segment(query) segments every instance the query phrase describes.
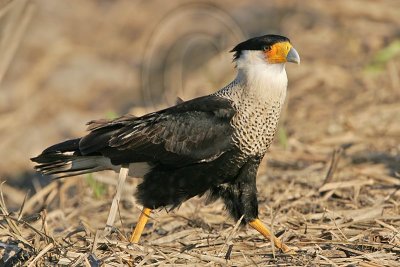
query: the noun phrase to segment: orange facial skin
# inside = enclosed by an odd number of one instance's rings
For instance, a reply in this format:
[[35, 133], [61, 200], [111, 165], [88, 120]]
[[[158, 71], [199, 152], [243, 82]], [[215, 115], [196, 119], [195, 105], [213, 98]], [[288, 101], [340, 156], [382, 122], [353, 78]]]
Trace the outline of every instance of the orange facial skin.
[[286, 62], [286, 58], [288, 53], [292, 46], [289, 42], [280, 42], [273, 45], [269, 49], [264, 52], [265, 54], [266, 59], [268, 63], [282, 63]]

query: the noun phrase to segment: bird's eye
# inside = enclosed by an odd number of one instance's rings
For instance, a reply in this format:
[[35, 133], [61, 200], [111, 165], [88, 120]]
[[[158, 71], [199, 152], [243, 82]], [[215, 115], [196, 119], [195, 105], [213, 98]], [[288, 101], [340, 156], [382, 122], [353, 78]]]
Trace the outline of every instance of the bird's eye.
[[264, 46], [263, 49], [263, 51], [267, 51], [271, 49], [271, 47], [269, 46]]

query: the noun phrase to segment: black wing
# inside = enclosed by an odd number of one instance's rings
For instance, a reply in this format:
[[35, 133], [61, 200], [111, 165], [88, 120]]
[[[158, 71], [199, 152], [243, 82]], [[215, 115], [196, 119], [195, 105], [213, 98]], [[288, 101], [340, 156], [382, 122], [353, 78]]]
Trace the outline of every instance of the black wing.
[[233, 147], [232, 139], [233, 129], [231, 125], [231, 120], [235, 113], [230, 100], [215, 96], [205, 96], [181, 103], [175, 106], [137, 118], [133, 117], [122, 117], [112, 121], [97, 121], [89, 123], [90, 133], [81, 140], [79, 146], [82, 154], [87, 155], [100, 153], [110, 158], [112, 163], [116, 165], [146, 161], [177, 165], [210, 160], [214, 159]]

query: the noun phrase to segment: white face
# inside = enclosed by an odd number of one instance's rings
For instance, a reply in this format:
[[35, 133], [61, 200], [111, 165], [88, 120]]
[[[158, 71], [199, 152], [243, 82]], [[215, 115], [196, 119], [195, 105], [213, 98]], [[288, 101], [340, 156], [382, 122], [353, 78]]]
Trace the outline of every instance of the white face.
[[246, 88], [248, 88], [248, 93], [256, 95], [262, 101], [266, 101], [273, 99], [283, 102], [286, 95], [287, 81], [288, 83], [285, 67], [285, 62], [277, 63], [270, 63], [265, 58], [265, 54], [263, 51], [251, 50], [242, 51], [241, 56], [236, 61], [238, 72], [238, 78], [247, 84]]
[[[236, 61], [237, 67], [238, 69], [242, 69], [250, 67], [260, 66], [264, 66], [272, 64], [267, 61], [265, 57], [265, 53], [263, 51], [255, 50], [244, 50], [246, 51], [242, 51], [241, 56]], [[284, 64], [285, 63], [281, 63], [280, 65]]]

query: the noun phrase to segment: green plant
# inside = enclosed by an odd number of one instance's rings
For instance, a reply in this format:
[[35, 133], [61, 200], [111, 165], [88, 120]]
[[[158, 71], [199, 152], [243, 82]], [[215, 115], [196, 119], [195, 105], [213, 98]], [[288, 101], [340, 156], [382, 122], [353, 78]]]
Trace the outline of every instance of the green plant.
[[104, 195], [106, 191], [106, 185], [98, 181], [94, 178], [92, 173], [89, 174], [87, 174], [85, 178], [87, 184], [89, 185], [93, 192], [94, 197], [96, 198], [100, 198]]
[[386, 64], [395, 57], [399, 55], [400, 55], [400, 40], [397, 39], [393, 41], [388, 45], [377, 52], [369, 64], [366, 65], [365, 70], [365, 71], [370, 72], [380, 72], [384, 70]]

